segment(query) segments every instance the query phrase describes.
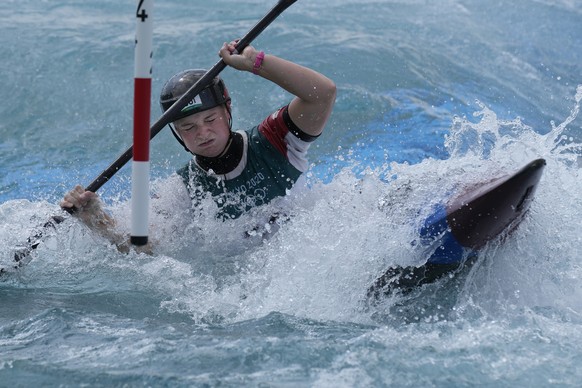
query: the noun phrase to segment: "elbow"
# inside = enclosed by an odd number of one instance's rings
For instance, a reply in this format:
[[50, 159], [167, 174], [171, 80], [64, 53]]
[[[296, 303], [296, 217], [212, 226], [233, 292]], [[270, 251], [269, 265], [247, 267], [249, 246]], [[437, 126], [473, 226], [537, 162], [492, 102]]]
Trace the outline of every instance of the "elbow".
[[325, 85], [326, 91], [325, 95], [328, 96], [329, 102], [333, 105], [335, 102], [336, 97], [337, 93], [337, 89], [336, 85], [331, 79], [327, 79], [326, 86]]
[[337, 88], [335, 83], [329, 78], [325, 78], [325, 82], [320, 85], [319, 90], [318, 96], [319, 103], [327, 106], [326, 110], [331, 110], [335, 103], [337, 92]]

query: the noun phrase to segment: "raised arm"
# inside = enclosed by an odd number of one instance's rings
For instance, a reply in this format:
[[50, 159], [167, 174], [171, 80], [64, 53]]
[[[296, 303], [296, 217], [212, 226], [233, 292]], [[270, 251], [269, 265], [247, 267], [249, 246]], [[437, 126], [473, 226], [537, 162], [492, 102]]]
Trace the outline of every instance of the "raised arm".
[[[289, 106], [289, 113], [292, 120], [298, 127], [309, 135], [316, 136], [321, 133], [332, 111], [336, 95], [336, 87], [333, 81], [321, 74], [313, 70], [270, 54], [265, 54], [262, 61], [257, 59], [260, 53], [253, 46], [247, 46], [241, 54], [234, 54], [236, 42], [224, 43], [219, 53], [226, 64], [239, 70], [254, 72], [258, 75], [273, 82], [295, 96]], [[261, 64], [256, 70], [255, 64]]]

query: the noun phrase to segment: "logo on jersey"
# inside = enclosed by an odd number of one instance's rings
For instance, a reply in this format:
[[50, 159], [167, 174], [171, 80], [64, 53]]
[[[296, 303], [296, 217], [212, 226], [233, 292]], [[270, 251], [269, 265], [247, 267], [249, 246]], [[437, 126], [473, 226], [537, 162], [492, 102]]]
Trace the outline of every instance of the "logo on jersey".
[[200, 95], [196, 95], [181, 111], [182, 112], [187, 112], [197, 108], [200, 108], [203, 104], [201, 100]]

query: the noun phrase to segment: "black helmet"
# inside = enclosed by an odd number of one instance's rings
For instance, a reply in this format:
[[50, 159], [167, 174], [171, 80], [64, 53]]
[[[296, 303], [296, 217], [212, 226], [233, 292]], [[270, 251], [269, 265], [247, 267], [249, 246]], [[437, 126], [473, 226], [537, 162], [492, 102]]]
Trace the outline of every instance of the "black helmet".
[[[230, 101], [229, 93], [223, 81], [217, 76], [212, 80], [211, 84], [206, 87], [196, 96], [181, 110], [180, 114], [173, 118], [174, 121], [184, 117], [210, 109]], [[189, 69], [176, 74], [168, 80], [162, 89], [160, 97], [160, 103], [163, 113], [167, 110], [184, 94], [204, 75], [206, 74], [206, 70], [200, 69]]]

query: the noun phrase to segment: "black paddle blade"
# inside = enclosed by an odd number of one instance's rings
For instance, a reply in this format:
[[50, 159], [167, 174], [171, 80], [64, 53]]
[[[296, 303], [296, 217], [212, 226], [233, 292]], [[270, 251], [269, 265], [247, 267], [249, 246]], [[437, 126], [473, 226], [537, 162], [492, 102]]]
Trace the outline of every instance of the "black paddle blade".
[[442, 278], [446, 275], [455, 273], [462, 265], [458, 263], [448, 264], [432, 264], [428, 263], [418, 267], [411, 266], [405, 267], [396, 266], [388, 268], [388, 270], [374, 282], [372, 286], [367, 289], [367, 298], [375, 300], [398, 293], [405, 295], [411, 292], [420, 286], [434, 282]]
[[[62, 223], [66, 218], [62, 216], [56, 215], [50, 218], [36, 233], [28, 238], [25, 246], [19, 247], [15, 250], [12, 266], [13, 270], [17, 269], [28, 262], [33, 251], [38, 247], [49, 230], [55, 229], [58, 224]], [[0, 267], [0, 274], [8, 272], [8, 268]]]

